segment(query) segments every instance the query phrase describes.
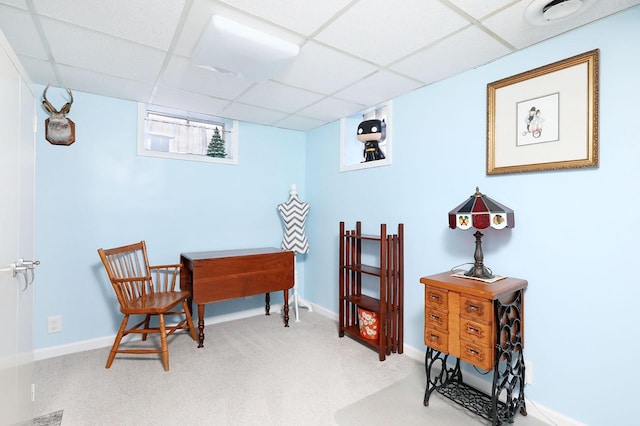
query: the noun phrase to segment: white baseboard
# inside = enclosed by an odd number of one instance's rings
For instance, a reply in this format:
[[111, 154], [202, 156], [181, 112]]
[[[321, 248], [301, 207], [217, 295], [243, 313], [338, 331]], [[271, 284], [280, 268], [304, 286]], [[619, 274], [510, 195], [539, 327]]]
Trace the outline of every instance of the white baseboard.
[[[34, 350], [34, 361], [40, 360], [91, 350], [112, 346], [116, 335], [109, 336], [61, 345], [40, 349]], [[215, 324], [260, 315], [264, 315], [265, 309], [261, 307], [242, 311], [205, 318], [205, 325]]]
[[115, 335], [109, 336], [93, 339], [61, 345], [34, 350], [34, 361], [37, 361], [50, 358], [101, 348], [111, 346], [114, 341]]
[[315, 312], [319, 313], [324, 316], [335, 321], [338, 321], [338, 314], [327, 309], [321, 306], [313, 304], [311, 304]]
[[[116, 335], [99, 338], [36, 350], [33, 355], [35, 361], [111, 346]], [[545, 423], [560, 426], [586, 426], [586, 425], [531, 400], [527, 398], [527, 411], [529, 415]], [[205, 318], [205, 325], [221, 323], [260, 315], [264, 315], [264, 308], [258, 308], [220, 315]], [[491, 392], [492, 383], [477, 376], [467, 375], [465, 380], [469, 385], [487, 393]], [[404, 355], [424, 364], [425, 348], [416, 348], [410, 345], [404, 344]], [[338, 322], [338, 314], [318, 305], [310, 304], [314, 311], [328, 318]]]

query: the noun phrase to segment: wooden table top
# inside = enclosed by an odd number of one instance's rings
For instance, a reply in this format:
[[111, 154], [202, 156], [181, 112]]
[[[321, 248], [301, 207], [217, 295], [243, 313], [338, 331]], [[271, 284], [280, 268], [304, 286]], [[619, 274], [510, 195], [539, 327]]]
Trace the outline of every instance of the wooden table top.
[[528, 281], [519, 278], [507, 277], [491, 283], [481, 281], [469, 278], [463, 278], [453, 277], [452, 274], [461, 271], [448, 271], [420, 278], [421, 283], [427, 285], [453, 291], [462, 291], [467, 294], [489, 299], [496, 299], [506, 294], [509, 294], [517, 290], [526, 288], [528, 285]]
[[234, 249], [228, 250], [208, 251], [184, 253], [181, 253], [181, 256], [189, 260], [197, 260], [232, 257], [265, 254], [270, 254], [287, 252], [287, 250], [271, 247], [266, 247], [264, 248]]

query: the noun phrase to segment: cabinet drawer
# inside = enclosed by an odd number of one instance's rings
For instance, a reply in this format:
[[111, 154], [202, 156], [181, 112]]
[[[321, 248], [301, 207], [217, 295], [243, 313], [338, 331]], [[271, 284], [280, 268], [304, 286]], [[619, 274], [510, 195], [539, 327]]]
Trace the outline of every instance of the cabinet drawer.
[[443, 332], [436, 329], [425, 329], [424, 341], [426, 345], [438, 351], [443, 352], [448, 352], [448, 336], [447, 332]]
[[461, 294], [461, 311], [460, 313], [462, 317], [470, 318], [478, 321], [482, 321], [488, 323], [492, 323], [493, 309], [493, 305], [492, 301], [488, 300], [474, 298]]
[[492, 335], [492, 328], [490, 325], [462, 318], [460, 324], [460, 338], [464, 340], [478, 343], [484, 345], [491, 346], [493, 342]]
[[431, 308], [427, 308], [425, 311], [425, 328], [430, 329], [437, 328], [446, 331], [448, 328], [448, 313], [444, 311], [438, 310]]
[[462, 341], [460, 359], [472, 364], [486, 371], [493, 370], [493, 351], [491, 347], [479, 345], [470, 342]]
[[448, 304], [447, 291], [431, 287], [425, 287], [425, 306], [446, 310]]

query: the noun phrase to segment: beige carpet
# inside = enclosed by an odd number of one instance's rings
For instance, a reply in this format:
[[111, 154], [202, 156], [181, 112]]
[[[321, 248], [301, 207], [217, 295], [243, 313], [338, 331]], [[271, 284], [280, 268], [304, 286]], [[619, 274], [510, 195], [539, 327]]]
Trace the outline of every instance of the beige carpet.
[[[476, 415], [435, 392], [430, 396], [429, 407], [424, 407], [423, 402], [425, 387], [425, 369], [421, 366], [404, 378], [389, 386], [361, 399], [354, 403], [339, 410], [335, 415], [335, 419], [340, 426], [383, 426], [399, 424], [408, 425], [430, 424], [439, 426], [488, 425], [488, 421]], [[546, 424], [534, 418], [517, 414], [514, 418], [515, 425], [530, 426], [545, 426]]]
[[[36, 396], [34, 416], [64, 410], [62, 426], [109, 425], [168, 425], [273, 426], [390, 425], [483, 425], [487, 422], [462, 410], [439, 395], [434, 395], [428, 408], [422, 405], [424, 374], [422, 363], [405, 355], [393, 354], [381, 363], [376, 352], [347, 337], [339, 338], [336, 322], [320, 314], [301, 309], [301, 322], [290, 321], [290, 328], [284, 328], [280, 315], [258, 316], [206, 326], [204, 348], [198, 349], [196, 343], [185, 333], [170, 337], [170, 372], [164, 372], [159, 357], [117, 356], [110, 370], [104, 368], [110, 347], [38, 361], [35, 365]], [[540, 425], [521, 421], [523, 416], [517, 416], [515, 425]]]
[[279, 315], [259, 316], [206, 326], [204, 348], [198, 349], [196, 343], [184, 334], [172, 336], [169, 343], [170, 371], [164, 373], [160, 359], [156, 356], [147, 357], [117, 356], [110, 370], [104, 367], [110, 348], [105, 348], [39, 361], [35, 364], [36, 397], [34, 414], [39, 415], [64, 409], [62, 425], [230, 425], [235, 426], [274, 425], [282, 426], [313, 425], [324, 426], [336, 424], [333, 418], [336, 411], [405, 377], [418, 366], [419, 362], [402, 355], [392, 355], [384, 362], [379, 362], [377, 353], [347, 337], [339, 338], [336, 322], [320, 314], [301, 309], [301, 322], [290, 321], [290, 327], [285, 329]]

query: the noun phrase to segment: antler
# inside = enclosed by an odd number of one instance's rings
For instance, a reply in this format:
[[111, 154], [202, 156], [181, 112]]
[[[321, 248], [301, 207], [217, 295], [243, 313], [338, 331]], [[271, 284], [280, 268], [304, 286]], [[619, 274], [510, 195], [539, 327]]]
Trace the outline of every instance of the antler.
[[73, 102], [73, 97], [72, 93], [70, 89], [66, 88], [66, 90], [70, 98], [69, 102], [68, 102], [61, 108], [60, 112], [66, 115], [67, 114], [69, 113], [71, 106]]
[[66, 88], [66, 90], [70, 98], [70, 101], [66, 103], [59, 111], [47, 100], [46, 95], [48, 89], [50, 85], [48, 83], [44, 90], [43, 95], [43, 101], [42, 103], [45, 109], [51, 114], [60, 114], [65, 115], [69, 113], [71, 106], [73, 102], [73, 97], [72, 93], [70, 89]]
[[49, 87], [49, 84], [47, 84], [43, 93], [43, 99], [42, 103], [44, 107], [49, 113], [54, 113], [58, 111], [50, 104], [46, 98], [46, 93]]

